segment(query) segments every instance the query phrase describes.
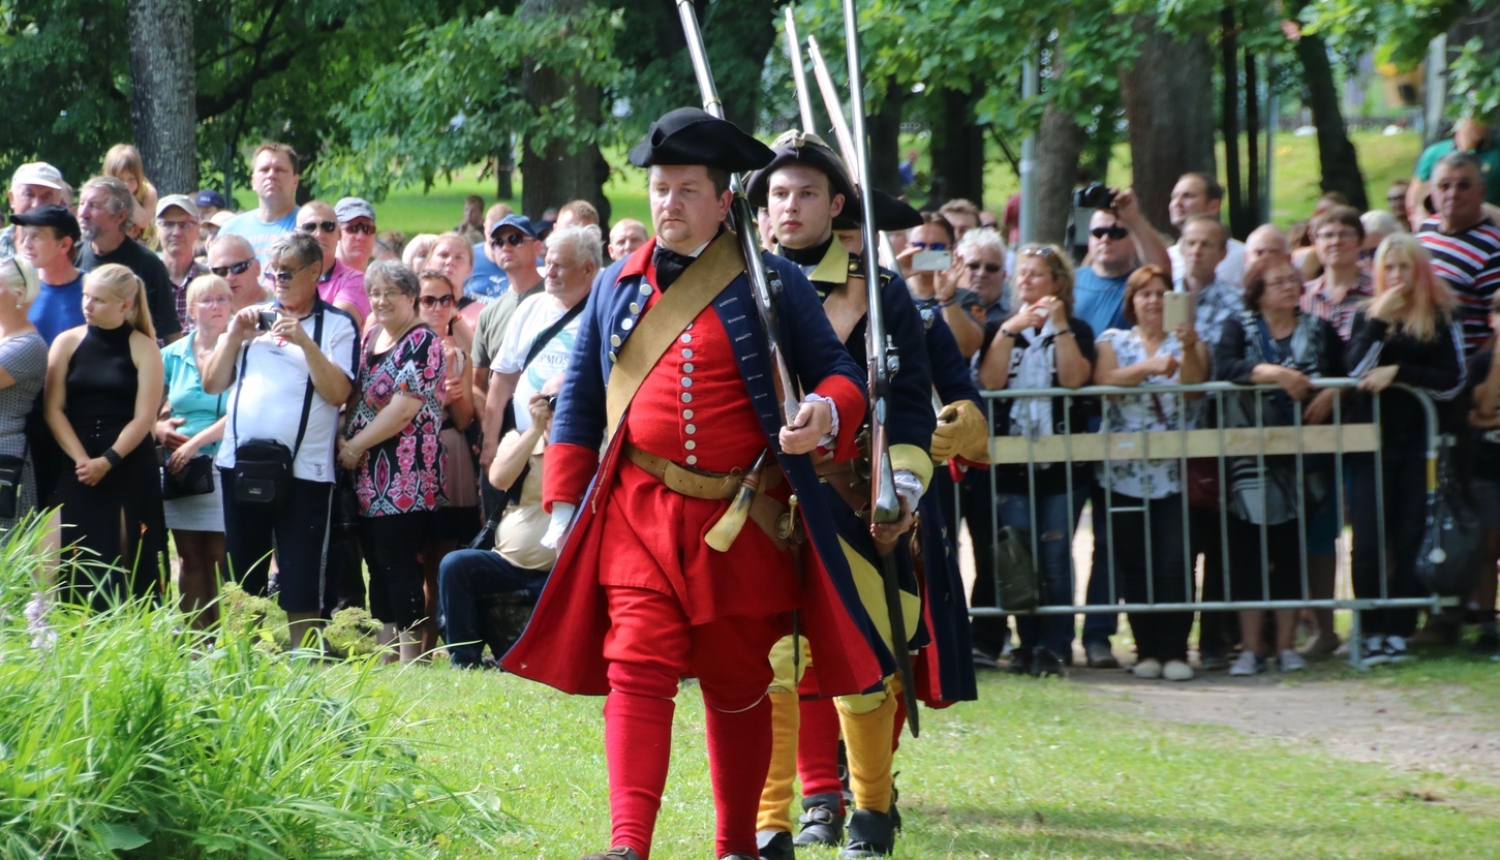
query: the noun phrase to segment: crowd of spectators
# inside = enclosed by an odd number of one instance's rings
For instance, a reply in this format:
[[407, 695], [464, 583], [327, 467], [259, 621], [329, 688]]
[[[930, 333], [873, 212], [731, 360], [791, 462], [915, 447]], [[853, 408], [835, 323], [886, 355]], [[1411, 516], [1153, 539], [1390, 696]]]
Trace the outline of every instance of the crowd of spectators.
[[[236, 214], [218, 191], [158, 196], [133, 146], [116, 146], [77, 192], [45, 162], [18, 167], [9, 186], [10, 226], [0, 233], [0, 525], [10, 527], [33, 509], [51, 509], [51, 540], [82, 560], [61, 586], [71, 598], [103, 604], [116, 595], [165, 595], [173, 568], [181, 604], [199, 626], [213, 623], [221, 581], [280, 601], [294, 646], [321, 654], [318, 629], [334, 607], [366, 605], [393, 660], [419, 661], [443, 646], [456, 666], [480, 666], [495, 596], [535, 600], [555, 559], [539, 489], [553, 409], [583, 306], [601, 270], [650, 241], [648, 226], [629, 218], [607, 225], [588, 201], [570, 201], [537, 220], [470, 196], [454, 230], [411, 237], [379, 231], [374, 206], [358, 197], [298, 202], [300, 157], [287, 145], [264, 143], [250, 159], [256, 207]], [[1032, 438], [1324, 424], [1334, 419], [1379, 423], [1380, 453], [1346, 456], [1342, 470], [1327, 456], [1227, 456], [1218, 498], [1199, 499], [1197, 476], [1174, 459], [952, 467], [979, 574], [972, 601], [993, 605], [993, 522], [1031, 539], [1043, 605], [1172, 603], [1332, 599], [1336, 590], [1339, 534], [1352, 527], [1352, 587], [1357, 597], [1416, 597], [1426, 475], [1426, 431], [1413, 389], [1437, 404], [1441, 432], [1458, 439], [1452, 478], [1463, 480], [1487, 531], [1477, 590], [1461, 611], [1433, 614], [1420, 634], [1416, 610], [1370, 609], [1360, 617], [1367, 663], [1408, 660], [1424, 634], [1451, 642], [1465, 617], [1481, 624], [1480, 646], [1496, 652], [1494, 566], [1500, 549], [1500, 373], [1491, 357], [1500, 275], [1500, 227], [1491, 217], [1483, 130], [1463, 123], [1453, 145], [1426, 153], [1411, 180], [1391, 187], [1387, 210], [1361, 212], [1326, 194], [1309, 220], [1288, 233], [1265, 223], [1238, 241], [1221, 220], [1224, 190], [1210, 173], [1184, 173], [1171, 192], [1168, 225], [1150, 224], [1131, 189], [1109, 189], [1107, 206], [1088, 213], [1083, 259], [1051, 243], [1014, 244], [1012, 208], [1003, 221], [965, 200], [942, 200], [915, 228], [888, 235], [890, 256], [926, 317], [947, 324], [981, 389], [1020, 394], [993, 401], [992, 434]], [[1201, 612], [1196, 670], [1293, 671], [1340, 648], [1331, 611]], [[1038, 676], [1062, 673], [1074, 660], [1075, 617], [1019, 614], [1014, 644], [1005, 619], [975, 619], [975, 664]], [[1193, 611], [1130, 612], [1138, 677], [1190, 679]], [[1090, 666], [1115, 667], [1116, 613], [1086, 613], [1081, 650]], [[1093, 524], [1093, 561], [1075, 571], [1074, 534], [1084, 520]], [[1257, 387], [1200, 396], [1166, 388], [1213, 380]], [[1052, 395], [1092, 385], [1140, 390], [1100, 397]], [[1320, 387], [1320, 379], [1358, 376], [1358, 389]], [[13, 502], [2, 491], [10, 468], [19, 476]]]

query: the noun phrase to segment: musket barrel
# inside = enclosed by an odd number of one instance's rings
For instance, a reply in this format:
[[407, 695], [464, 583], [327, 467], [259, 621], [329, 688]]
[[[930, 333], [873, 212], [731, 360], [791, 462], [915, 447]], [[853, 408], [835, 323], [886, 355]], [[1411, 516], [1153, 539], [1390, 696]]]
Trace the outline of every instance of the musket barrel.
[[800, 42], [798, 38], [794, 13], [790, 4], [785, 10], [785, 37], [788, 56], [792, 68], [802, 126], [804, 133], [814, 132], [814, 121], [812, 105], [801, 54]]

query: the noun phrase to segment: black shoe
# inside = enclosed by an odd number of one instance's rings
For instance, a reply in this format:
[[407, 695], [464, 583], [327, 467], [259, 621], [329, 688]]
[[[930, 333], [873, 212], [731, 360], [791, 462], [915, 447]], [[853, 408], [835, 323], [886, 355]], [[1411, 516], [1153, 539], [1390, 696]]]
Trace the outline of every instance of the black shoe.
[[980, 648], [974, 647], [972, 650], [972, 660], [973, 664], [976, 669], [986, 669], [993, 670], [1001, 668], [998, 661]]
[[899, 776], [899, 772], [895, 772], [892, 777], [892, 790], [890, 807], [887, 813], [891, 820], [893, 828], [898, 831], [902, 829], [902, 821], [898, 806], [899, 796], [899, 790], [895, 783], [895, 779]]
[[1012, 651], [1009, 658], [1009, 662], [1006, 668], [1007, 673], [1015, 675], [1027, 675], [1031, 674], [1033, 655], [1031, 651], [1027, 649], [1017, 648]]
[[1029, 673], [1032, 677], [1061, 676], [1063, 672], [1063, 665], [1061, 660], [1043, 647], [1036, 647], [1032, 660]]
[[802, 826], [801, 832], [793, 839], [794, 846], [801, 847], [820, 845], [836, 847], [843, 843], [845, 816], [838, 811], [840, 807], [840, 798], [838, 794], [827, 793], [804, 798], [802, 802], [804, 812], [799, 818], [799, 822]]
[[760, 860], [795, 860], [795, 850], [792, 835], [789, 831], [769, 830], [757, 832], [757, 842]]
[[889, 814], [866, 809], [856, 809], [849, 818], [849, 842], [840, 855], [840, 860], [858, 860], [888, 856], [893, 853], [895, 838], [895, 828]]

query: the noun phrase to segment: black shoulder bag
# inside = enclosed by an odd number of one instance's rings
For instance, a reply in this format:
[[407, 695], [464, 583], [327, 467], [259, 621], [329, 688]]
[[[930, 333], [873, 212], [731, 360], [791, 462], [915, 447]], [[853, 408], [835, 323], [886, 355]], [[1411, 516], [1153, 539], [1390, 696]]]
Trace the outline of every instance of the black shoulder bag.
[[[263, 505], [279, 505], [290, 496], [294, 461], [306, 433], [315, 388], [309, 371], [304, 395], [299, 426], [294, 446], [291, 450], [275, 439], [250, 439], [238, 444], [235, 450], [235, 465], [232, 470], [235, 483], [235, 497], [240, 503]], [[245, 378], [250, 346], [246, 345], [241, 361], [234, 407], [234, 436], [238, 440], [237, 423], [240, 395]], [[324, 317], [321, 301], [316, 313], [313, 339], [316, 347], [320, 349]]]
[[[491, 544], [500, 522], [509, 506], [518, 503], [525, 481], [529, 474], [530, 464], [529, 460], [513, 483], [505, 490], [502, 502], [492, 510], [481, 530], [468, 545], [468, 549], [481, 549]], [[523, 373], [551, 340], [584, 310], [586, 302], [580, 300], [561, 317], [537, 335], [531, 344], [522, 367]], [[513, 421], [510, 426], [502, 429], [502, 435], [514, 426]], [[514, 404], [507, 404], [508, 410]], [[489, 480], [486, 474], [482, 479]]]

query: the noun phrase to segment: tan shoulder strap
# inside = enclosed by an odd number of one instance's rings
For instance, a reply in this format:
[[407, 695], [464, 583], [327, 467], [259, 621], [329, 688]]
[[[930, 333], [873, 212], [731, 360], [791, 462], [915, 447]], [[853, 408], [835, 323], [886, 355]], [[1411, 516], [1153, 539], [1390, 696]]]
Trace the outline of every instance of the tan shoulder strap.
[[611, 437], [616, 431], [625, 412], [639, 388], [663, 354], [692, 321], [730, 284], [746, 269], [733, 231], [726, 231], [705, 250], [637, 321], [635, 329], [621, 346], [607, 386], [607, 430]]

